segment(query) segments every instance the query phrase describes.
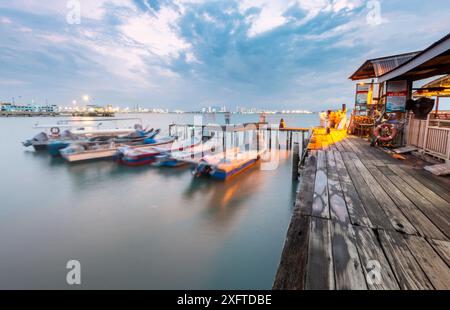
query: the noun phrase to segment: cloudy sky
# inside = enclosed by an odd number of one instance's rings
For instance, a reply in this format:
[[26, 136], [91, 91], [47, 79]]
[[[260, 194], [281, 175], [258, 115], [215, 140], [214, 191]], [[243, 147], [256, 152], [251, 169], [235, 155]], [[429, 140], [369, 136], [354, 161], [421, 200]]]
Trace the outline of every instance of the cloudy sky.
[[[338, 106], [342, 103], [353, 104], [354, 84], [347, 79], [365, 59], [422, 49], [450, 32], [450, 7], [447, 0], [391, 0], [377, 1], [355, 0], [227, 0], [218, 1], [198, 0], [80, 0], [81, 13], [80, 24], [74, 24], [73, 0], [0, 0], [0, 101], [32, 102], [68, 105], [74, 100], [80, 101], [83, 93], [95, 98], [95, 103], [126, 106], [161, 107], [189, 110], [211, 105], [241, 106], [275, 109], [303, 109], [317, 110]], [[382, 17], [374, 21], [373, 8], [379, 3]]]

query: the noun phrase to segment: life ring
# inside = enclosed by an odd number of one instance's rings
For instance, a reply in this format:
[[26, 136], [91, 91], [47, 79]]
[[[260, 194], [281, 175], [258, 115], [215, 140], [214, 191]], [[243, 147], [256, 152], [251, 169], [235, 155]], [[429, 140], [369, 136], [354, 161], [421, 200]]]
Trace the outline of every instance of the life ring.
[[50, 130], [51, 134], [55, 136], [59, 135], [60, 131], [61, 130], [57, 127], [52, 127]]
[[389, 124], [381, 124], [376, 127], [374, 131], [374, 134], [377, 139], [378, 140], [384, 142], [388, 142], [392, 140], [396, 137], [397, 133], [397, 129], [395, 125]]

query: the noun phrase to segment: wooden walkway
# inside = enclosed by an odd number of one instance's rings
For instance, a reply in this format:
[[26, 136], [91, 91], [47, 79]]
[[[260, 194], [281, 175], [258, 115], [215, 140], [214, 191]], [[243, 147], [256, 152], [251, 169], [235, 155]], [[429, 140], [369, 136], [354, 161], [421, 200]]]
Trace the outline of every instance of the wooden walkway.
[[349, 137], [323, 150], [312, 151], [301, 173], [302, 177], [299, 191], [274, 284], [273, 289], [450, 289], [450, 182], [448, 178], [437, 177], [421, 169], [417, 169], [393, 158], [378, 148], [370, 147], [367, 142], [355, 137]]

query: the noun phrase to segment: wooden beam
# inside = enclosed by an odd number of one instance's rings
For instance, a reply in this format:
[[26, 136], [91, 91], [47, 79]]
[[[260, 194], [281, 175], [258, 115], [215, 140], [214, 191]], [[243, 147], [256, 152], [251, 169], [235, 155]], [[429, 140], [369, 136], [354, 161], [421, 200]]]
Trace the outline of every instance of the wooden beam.
[[313, 217], [311, 220], [310, 229], [310, 234], [308, 256], [308, 266], [306, 280], [306, 289], [321, 290], [333, 290], [335, 287], [333, 261], [332, 253], [330, 221], [323, 219]]
[[427, 290], [434, 289], [427, 277], [418, 264], [405, 243], [402, 239], [400, 234], [396, 232], [389, 232], [380, 230], [379, 233], [381, 244], [384, 250], [400, 286], [403, 289]]
[[280, 262], [273, 286], [273, 289], [278, 290], [300, 290], [305, 288], [305, 283], [307, 267], [307, 263], [309, 243], [309, 233], [311, 216], [294, 215], [291, 221], [287, 234]]
[[362, 290], [367, 289], [367, 287], [356, 245], [355, 235], [351, 225], [344, 225], [337, 222], [332, 222], [332, 227], [331, 234], [332, 238], [333, 256], [335, 273], [336, 289], [343, 290], [353, 289]]
[[312, 215], [315, 216], [325, 218], [330, 218], [330, 215], [328, 199], [328, 185], [327, 174], [326, 153], [322, 150], [317, 151], [317, 166], [315, 183], [314, 192], [314, 196], [312, 208]]
[[363, 227], [354, 227], [356, 235], [357, 245], [363, 269], [369, 289], [374, 290], [398, 290], [399, 286], [390, 266], [388, 261], [385, 256], [374, 230]]

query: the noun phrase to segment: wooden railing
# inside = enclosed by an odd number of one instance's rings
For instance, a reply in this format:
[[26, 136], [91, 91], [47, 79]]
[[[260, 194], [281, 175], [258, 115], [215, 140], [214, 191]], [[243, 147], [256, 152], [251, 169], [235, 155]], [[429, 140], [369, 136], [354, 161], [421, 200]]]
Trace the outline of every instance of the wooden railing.
[[448, 111], [444, 111], [437, 114], [433, 113], [429, 114], [426, 120], [414, 119], [414, 115], [410, 113], [407, 128], [407, 137], [406, 141], [408, 145], [414, 146], [424, 153], [428, 154], [450, 163], [450, 120]]

